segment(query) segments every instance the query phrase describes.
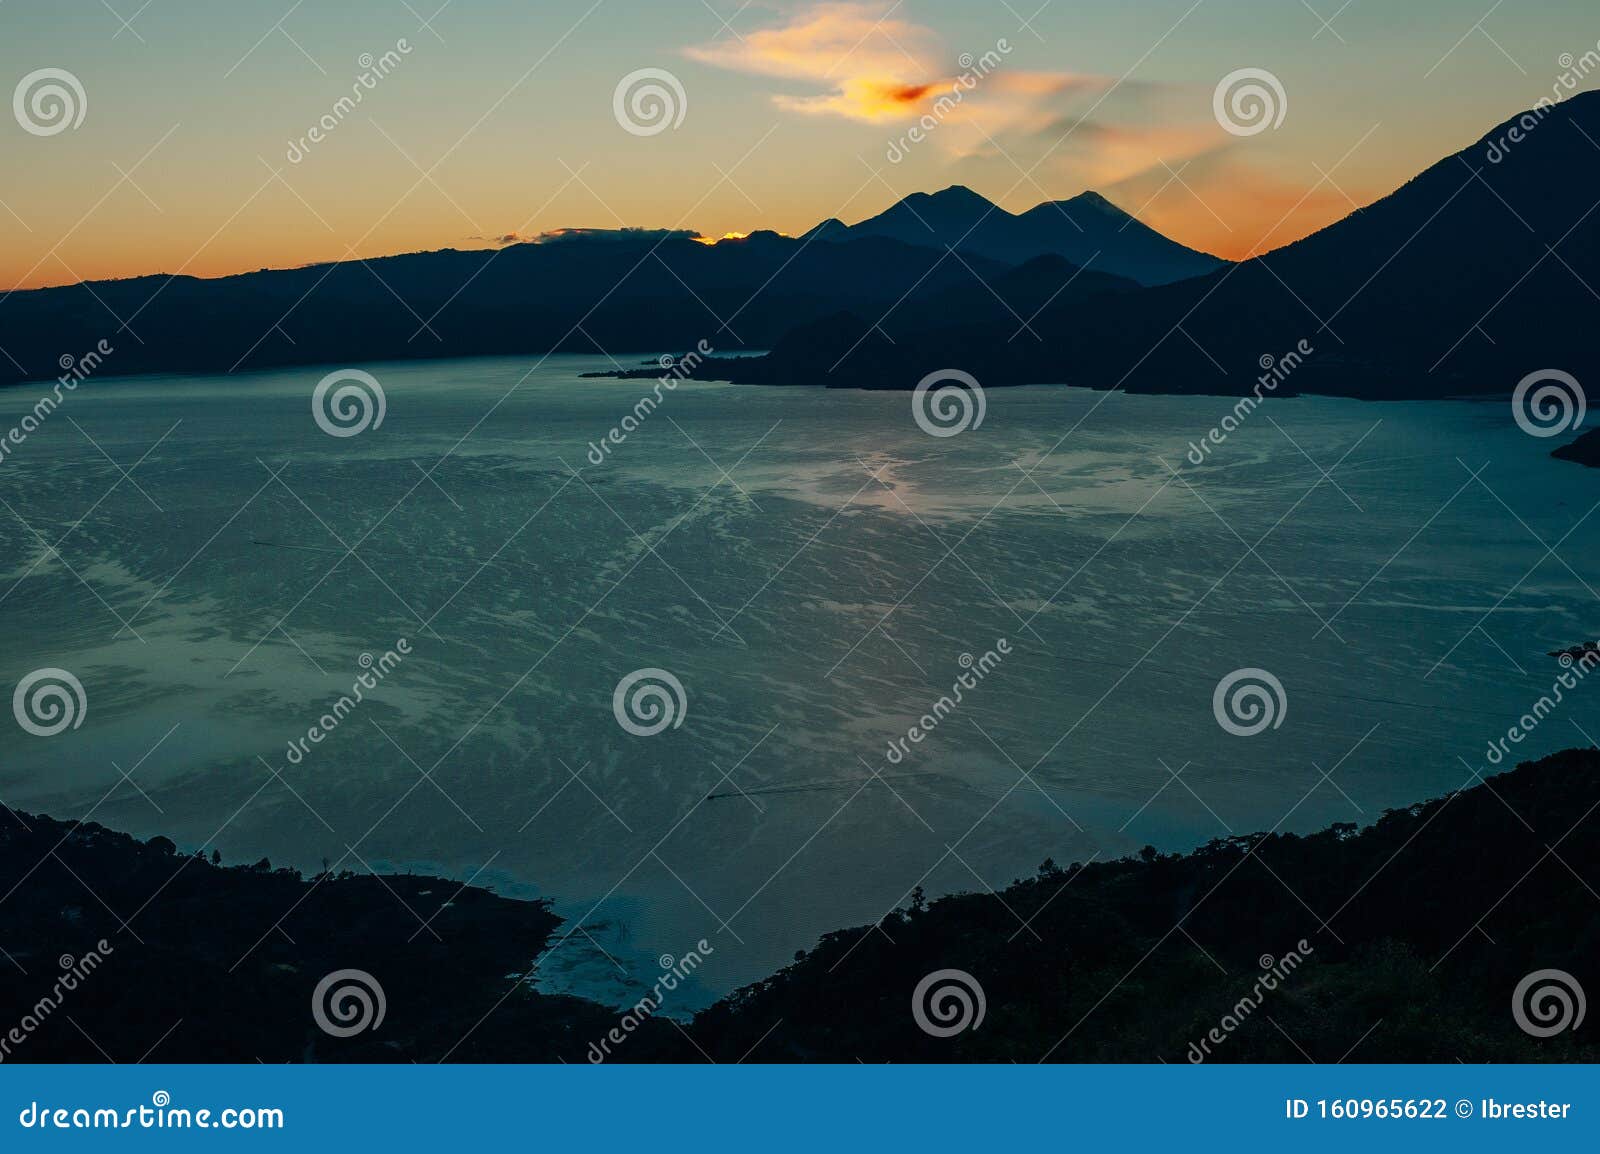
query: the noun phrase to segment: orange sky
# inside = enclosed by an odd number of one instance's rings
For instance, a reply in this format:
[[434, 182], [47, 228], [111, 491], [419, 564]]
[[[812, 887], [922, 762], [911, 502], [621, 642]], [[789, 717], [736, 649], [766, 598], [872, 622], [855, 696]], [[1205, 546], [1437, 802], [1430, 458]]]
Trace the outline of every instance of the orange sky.
[[[832, 215], [853, 223], [912, 193], [963, 183], [1014, 212], [1093, 188], [1155, 228], [1194, 247], [1232, 258], [1267, 250], [1325, 225], [1387, 192], [1549, 92], [1559, 54], [1593, 45], [1592, 9], [1572, 0], [1492, 23], [1492, 45], [1448, 0], [1417, 0], [1405, 26], [1369, 5], [1351, 5], [1326, 28], [1302, 9], [1267, 0], [1159, 0], [1105, 11], [1056, 2], [1026, 24], [1005, 9], [936, 0], [763, 0], [666, 6], [654, 0], [610, 0], [590, 13], [498, 0], [451, 6], [429, 28], [388, 0], [353, 0], [315, 16], [261, 0], [223, 6], [180, 0], [148, 7], [129, 33], [91, 28], [45, 0], [0, 4], [0, 75], [15, 85], [46, 63], [80, 79], [88, 112], [80, 124], [43, 136], [0, 116], [0, 285], [29, 287], [164, 271], [206, 276], [419, 249], [483, 246], [562, 227], [682, 227], [714, 236], [770, 227], [793, 235]], [[1248, 134], [1228, 131], [1213, 100], [1221, 78], [1245, 67], [1266, 69], [1281, 86], [1283, 116]], [[618, 111], [622, 77], [644, 67], [672, 75], [662, 92], [675, 113], [659, 131], [630, 132]], [[335, 112], [373, 57], [391, 50], [395, 64], [349, 108]], [[306, 142], [308, 130], [333, 118], [321, 141]]]

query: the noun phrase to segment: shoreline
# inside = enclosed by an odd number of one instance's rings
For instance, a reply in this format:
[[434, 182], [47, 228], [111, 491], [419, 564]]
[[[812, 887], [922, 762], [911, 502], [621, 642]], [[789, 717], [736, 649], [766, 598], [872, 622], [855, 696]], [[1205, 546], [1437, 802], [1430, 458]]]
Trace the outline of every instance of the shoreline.
[[[1070, 1027], [1076, 1040], [1050, 1060], [1179, 1061], [1213, 1009], [1219, 1021], [1258, 977], [1257, 956], [1302, 959], [1282, 990], [1256, 991], [1277, 1025], [1310, 1051], [1348, 1044], [1376, 1018], [1391, 1023], [1360, 1060], [1596, 1060], [1596, 1042], [1576, 1033], [1537, 1042], [1518, 1030], [1504, 1003], [1521, 973], [1553, 966], [1597, 981], [1591, 948], [1600, 915], [1581, 878], [1600, 871], [1600, 751], [1557, 753], [1442, 797], [1389, 811], [1365, 827], [1340, 822], [1312, 835], [1266, 833], [1215, 840], [1188, 854], [1146, 850], [1115, 862], [1045, 863], [998, 894], [957, 893], [928, 903], [920, 893], [876, 924], [831, 931], [781, 971], [723, 998], [687, 1023], [660, 1021], [644, 1000], [627, 1010], [534, 990], [526, 979], [564, 927], [547, 900], [506, 899], [483, 888], [416, 874], [316, 874], [181, 855], [172, 843], [8, 810], [0, 825], [0, 939], [13, 980], [0, 987], [0, 1033], [35, 1018], [0, 1062], [132, 1060], [148, 1049], [161, 1061], [584, 1061], [593, 1043], [608, 1061], [677, 1062], [748, 1053], [757, 1061], [1031, 1061]], [[954, 967], [985, 989], [992, 1027], [942, 1039], [917, 1028], [908, 1000], [919, 979]], [[387, 1013], [376, 1028], [341, 1037], [318, 1028], [310, 1003], [318, 982], [352, 971], [374, 978]], [[1266, 1020], [1242, 1021], [1186, 1060], [1302, 1061]], [[101, 955], [94, 972], [41, 1017], [41, 1004], [63, 961]], [[1547, 844], [1560, 844], [1562, 863], [1545, 860]]]

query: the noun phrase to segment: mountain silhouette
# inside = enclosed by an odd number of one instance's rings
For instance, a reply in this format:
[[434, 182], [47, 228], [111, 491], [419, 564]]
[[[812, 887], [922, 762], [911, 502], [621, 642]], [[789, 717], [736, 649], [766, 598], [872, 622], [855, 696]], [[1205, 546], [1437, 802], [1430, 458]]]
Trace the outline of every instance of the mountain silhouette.
[[1060, 256], [1083, 268], [1120, 275], [1146, 285], [1157, 285], [1202, 275], [1226, 265], [1221, 259], [1187, 248], [1151, 229], [1092, 191], [1066, 200], [1044, 202], [1019, 215], [1011, 214], [964, 186], [955, 185], [933, 194], [915, 192], [876, 216], [849, 227], [831, 219], [813, 229], [826, 239], [888, 237], [911, 244], [953, 249], [1015, 264], [1047, 253]]
[[1061, 383], [1135, 391], [1239, 394], [1256, 389], [1265, 361], [1306, 345], [1311, 351], [1273, 388], [1276, 393], [1313, 392], [1380, 399], [1508, 392], [1530, 372], [1555, 367], [1593, 381], [1600, 359], [1593, 333], [1600, 287], [1600, 93], [1587, 93], [1531, 110], [1500, 125], [1471, 146], [1433, 164], [1392, 194], [1297, 242], [1197, 278], [1130, 293], [1051, 302], [1018, 338], [1014, 321], [964, 326], [955, 318], [892, 330], [893, 345], [873, 334], [874, 314], [827, 317], [824, 329], [792, 333], [766, 356], [731, 366], [707, 365], [702, 372], [725, 379], [875, 388], [911, 388], [927, 371], [957, 366], [988, 384]]
[[[929, 317], [952, 309], [995, 321], [1006, 314], [990, 285], [1009, 285], [1007, 264], [974, 254], [952, 261], [946, 253], [880, 236], [829, 244], [765, 232], [709, 245], [667, 232], [630, 235], [614, 231], [594, 236], [570, 234], [555, 243], [524, 243], [493, 251], [446, 250], [212, 278], [150, 276], [14, 293], [0, 298], [0, 347], [8, 352], [0, 379], [45, 379], [58, 375], [58, 357], [80, 355], [105, 339], [113, 349], [98, 370], [106, 375], [161, 371], [220, 372], [288, 365], [459, 356], [682, 349], [706, 340], [715, 350], [768, 349], [790, 330], [843, 310], [874, 316], [895, 309]], [[1018, 307], [1034, 308], [1079, 271], [1055, 257], [1021, 275], [1033, 288], [1016, 287]], [[1084, 273], [1071, 294], [1138, 287], [1117, 277]]]
[[706, 360], [695, 375], [756, 383], [907, 389], [932, 370], [959, 367], [987, 385], [1058, 383], [1138, 391], [1240, 394], [1258, 388], [1266, 358], [1307, 350], [1272, 389], [1381, 399], [1509, 392], [1526, 374], [1554, 367], [1592, 381], [1600, 361], [1592, 331], [1600, 294], [1600, 92], [1523, 112], [1372, 204], [1314, 234], [1262, 256], [1147, 288], [1153, 264], [1120, 275], [1106, 259], [1113, 246], [1145, 245], [1152, 261], [1208, 260], [1146, 229], [1091, 193], [1010, 215], [964, 187], [912, 196], [854, 227], [829, 219], [798, 239], [766, 231], [709, 245], [663, 230], [471, 251], [446, 250], [207, 279], [155, 276], [16, 292], [0, 297], [0, 379], [51, 379], [65, 361], [108, 342], [99, 372], [205, 371], [450, 356], [662, 351], [708, 342], [718, 352], [770, 348], [767, 356]]

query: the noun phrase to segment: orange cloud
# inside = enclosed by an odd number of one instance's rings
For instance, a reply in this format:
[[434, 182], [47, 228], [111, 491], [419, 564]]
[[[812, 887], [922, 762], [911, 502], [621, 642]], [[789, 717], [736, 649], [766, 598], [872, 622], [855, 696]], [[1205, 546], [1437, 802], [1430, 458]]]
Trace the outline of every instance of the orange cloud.
[[776, 94], [773, 99], [781, 108], [809, 115], [836, 115], [873, 124], [919, 115], [937, 87], [939, 73], [932, 64], [934, 37], [930, 30], [894, 15], [895, 6], [834, 1], [794, 13], [785, 24], [686, 49], [689, 58], [727, 69], [830, 86], [832, 91], [815, 95]]
[[[871, 4], [854, 0], [829, 0], [789, 14], [781, 24], [686, 49], [693, 60], [746, 73], [809, 82], [824, 90], [810, 93], [776, 93], [772, 98], [781, 109], [810, 116], [834, 116], [870, 124], [920, 122], [935, 150], [951, 161], [1005, 157], [1024, 167], [1050, 154], [1050, 146], [1076, 122], [1073, 109], [1095, 108], [1114, 94], [1121, 113], [1141, 112], [1149, 96], [1165, 87], [1137, 81], [1122, 83], [1104, 75], [1012, 68], [1007, 61], [1013, 47], [1002, 39], [979, 60], [971, 54], [953, 55], [942, 67], [928, 64], [939, 55], [933, 31], [900, 16], [898, 5]], [[1066, 172], [1075, 183], [1097, 186], [1125, 180], [1157, 166], [1163, 158], [1174, 164], [1216, 145], [1220, 134], [1209, 117], [1201, 127], [1162, 125], [1141, 128], [1090, 122], [1077, 127], [1051, 167]]]
[[[832, 0], [791, 15], [783, 25], [686, 49], [692, 60], [753, 74], [808, 81], [829, 87], [829, 91], [810, 95], [776, 94], [772, 98], [780, 108], [808, 115], [832, 115], [869, 123], [912, 120], [933, 113], [941, 120], [979, 121], [973, 115], [973, 101], [983, 104], [982, 128], [985, 132], [1034, 131], [1048, 123], [1054, 114], [1046, 106], [1051, 100], [1087, 91], [1104, 91], [1112, 82], [1107, 78], [1062, 72], [1010, 71], [1000, 65], [1011, 48], [1003, 39], [978, 62], [968, 53], [940, 66], [932, 63], [936, 38], [930, 29], [895, 16], [896, 7]], [[963, 72], [951, 77], [951, 63]]]
[[929, 30], [893, 15], [897, 5], [833, 1], [793, 14], [786, 24], [687, 49], [690, 58], [715, 66], [762, 75], [827, 82], [838, 75], [900, 79], [927, 73], [932, 34]]
[[914, 84], [867, 78], [856, 78], [845, 81], [836, 92], [818, 96], [800, 97], [781, 95], [773, 97], [779, 107], [806, 114], [838, 115], [871, 123], [903, 119], [920, 114], [943, 86], [930, 83]]

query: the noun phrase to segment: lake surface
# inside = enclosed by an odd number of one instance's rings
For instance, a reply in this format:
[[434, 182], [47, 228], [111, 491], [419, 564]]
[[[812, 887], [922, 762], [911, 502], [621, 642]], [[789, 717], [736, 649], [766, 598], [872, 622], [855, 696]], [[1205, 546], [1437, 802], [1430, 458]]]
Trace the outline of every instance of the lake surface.
[[[39, 738], [6, 721], [0, 792], [6, 802], [274, 865], [429, 871], [555, 902], [569, 934], [539, 967], [538, 984], [624, 1003], [703, 938], [714, 952], [667, 1012], [683, 1012], [775, 970], [829, 929], [874, 921], [910, 894], [997, 888], [1037, 867], [1268, 829], [1317, 830], [1474, 783], [1488, 746], [1549, 690], [1561, 668], [1545, 651], [1600, 635], [1600, 472], [1553, 460], [1500, 403], [1364, 403], [1272, 398], [1197, 466], [1185, 454], [1232, 406], [1220, 398], [1139, 397], [1046, 387], [989, 390], [982, 426], [939, 439], [913, 421], [910, 395], [682, 384], [596, 466], [587, 456], [651, 383], [578, 379], [608, 360], [556, 357], [369, 366], [387, 396], [384, 423], [352, 437], [327, 436], [312, 418], [311, 393], [330, 366], [218, 378], [107, 379], [85, 383], [0, 463], [0, 689], [45, 666], [71, 671], [88, 699], [81, 727]], [[1225, 731], [1212, 707], [1219, 680], [1249, 667], [1269, 670], [1284, 687], [1280, 723], [1250, 737]], [[679, 725], [642, 737], [618, 724], [612, 693], [636, 669], [670, 671], [687, 701]], [[1579, 686], [1513, 750], [1522, 758], [1587, 742], [1600, 723], [1598, 678]], [[324, 739], [288, 754], [365, 668], [405, 637], [411, 650]], [[1009, 646], [931, 727], [891, 762], [888, 749], [1003, 637]], [[17, 423], [47, 386], [0, 391], [0, 428]]]

